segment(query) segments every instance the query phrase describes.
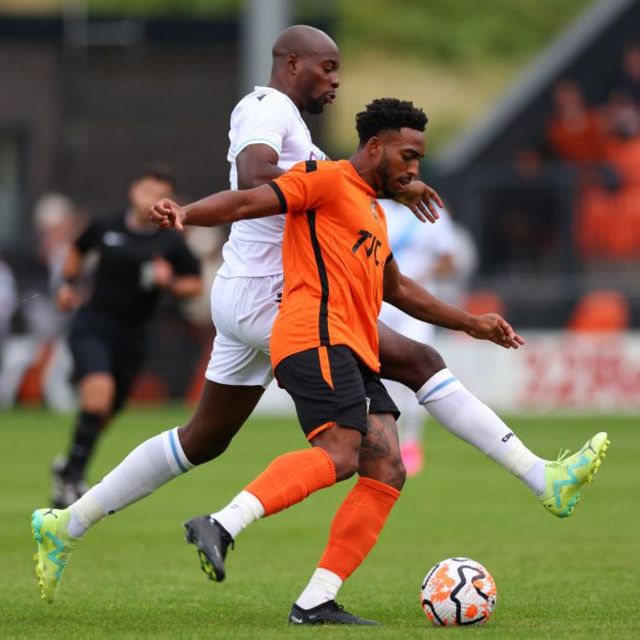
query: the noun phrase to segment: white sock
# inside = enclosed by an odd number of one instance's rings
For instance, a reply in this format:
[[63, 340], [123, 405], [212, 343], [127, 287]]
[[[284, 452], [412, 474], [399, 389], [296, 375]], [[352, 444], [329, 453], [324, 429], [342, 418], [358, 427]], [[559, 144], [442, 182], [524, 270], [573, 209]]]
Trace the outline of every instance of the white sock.
[[541, 495], [545, 489], [544, 460], [533, 454], [505, 423], [487, 406], [470, 393], [448, 369], [443, 369], [430, 378], [416, 394], [417, 399], [425, 408], [444, 428], [477, 448], [521, 480], [535, 493]]
[[303, 609], [307, 610], [331, 600], [335, 600], [337, 593], [344, 581], [336, 574], [326, 569], [321, 568], [317, 568], [311, 578], [308, 584], [296, 601], [296, 605]]
[[178, 437], [177, 427], [149, 439], [138, 446], [124, 460], [83, 496], [69, 507], [71, 514], [68, 530], [71, 535], [79, 538], [88, 529], [107, 515], [125, 507], [148, 495], [168, 481], [184, 473], [193, 467], [184, 454]]
[[264, 516], [264, 507], [257, 497], [246, 491], [241, 491], [228, 505], [221, 510], [210, 515], [215, 520], [226, 529], [233, 539], [248, 525]]

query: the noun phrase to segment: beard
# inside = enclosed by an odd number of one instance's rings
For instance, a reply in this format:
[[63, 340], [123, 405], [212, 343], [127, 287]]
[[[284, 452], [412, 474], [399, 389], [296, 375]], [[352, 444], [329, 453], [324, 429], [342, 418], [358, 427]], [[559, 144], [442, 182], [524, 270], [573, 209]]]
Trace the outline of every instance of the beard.
[[306, 110], [309, 114], [313, 115], [317, 115], [323, 112], [326, 103], [323, 97], [315, 99], [309, 99], [309, 100], [306, 106]]
[[388, 167], [388, 163], [384, 155], [378, 167], [378, 172], [381, 182], [380, 192], [382, 193], [385, 198], [394, 199], [397, 194], [397, 191], [393, 190], [390, 185], [390, 177]]

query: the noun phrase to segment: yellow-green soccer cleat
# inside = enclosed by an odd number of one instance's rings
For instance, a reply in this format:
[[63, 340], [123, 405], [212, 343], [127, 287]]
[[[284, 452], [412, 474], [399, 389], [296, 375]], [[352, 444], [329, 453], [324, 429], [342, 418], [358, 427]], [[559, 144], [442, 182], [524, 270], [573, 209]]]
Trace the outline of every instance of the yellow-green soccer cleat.
[[39, 509], [33, 512], [31, 521], [33, 536], [37, 544], [37, 550], [34, 556], [36, 567], [36, 574], [42, 598], [51, 604], [55, 599], [57, 590], [61, 577], [70, 555], [78, 540], [67, 533], [67, 527], [70, 517], [70, 510], [44, 509]]
[[601, 432], [593, 436], [579, 451], [568, 457], [568, 450], [561, 454], [556, 461], [548, 462], [545, 467], [545, 492], [539, 499], [547, 510], [556, 516], [562, 518], [570, 516], [580, 499], [580, 490], [583, 484], [592, 481], [595, 474], [598, 470], [609, 446], [609, 440], [606, 432]]

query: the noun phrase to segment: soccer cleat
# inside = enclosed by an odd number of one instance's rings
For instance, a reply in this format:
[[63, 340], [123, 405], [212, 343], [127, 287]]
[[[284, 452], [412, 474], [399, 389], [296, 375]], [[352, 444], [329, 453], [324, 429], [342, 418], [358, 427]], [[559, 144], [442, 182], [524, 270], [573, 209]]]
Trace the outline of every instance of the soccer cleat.
[[36, 573], [42, 598], [51, 603], [55, 600], [57, 589], [70, 554], [75, 547], [78, 539], [67, 533], [67, 527], [70, 517], [69, 510], [39, 509], [32, 513], [31, 523], [33, 536], [37, 544], [37, 550], [34, 556]]
[[194, 544], [197, 548], [202, 570], [210, 580], [221, 582], [225, 579], [225, 568], [224, 563], [229, 546], [234, 547], [234, 541], [230, 534], [214, 519], [206, 515], [193, 518], [184, 523], [186, 542]]
[[63, 456], [59, 456], [54, 459], [51, 467], [52, 485], [53, 487], [51, 500], [54, 507], [60, 509], [65, 509], [76, 501], [88, 490], [88, 486], [82, 478], [75, 478], [65, 475], [64, 471], [67, 465], [67, 461]]
[[343, 607], [335, 602], [335, 600], [331, 600], [310, 609], [303, 609], [294, 603], [289, 614], [288, 622], [292, 624], [301, 625], [307, 624], [312, 625], [333, 624], [350, 625], [373, 626], [380, 626], [379, 622], [374, 621], [362, 618], [345, 611]]
[[545, 466], [545, 493], [539, 498], [545, 508], [557, 517], [564, 518], [570, 516], [581, 498], [580, 490], [583, 484], [592, 481], [599, 468], [606, 453], [610, 441], [606, 432], [600, 432], [594, 436], [578, 451], [572, 455], [568, 456], [568, 450], [561, 454], [556, 461], [548, 462]]

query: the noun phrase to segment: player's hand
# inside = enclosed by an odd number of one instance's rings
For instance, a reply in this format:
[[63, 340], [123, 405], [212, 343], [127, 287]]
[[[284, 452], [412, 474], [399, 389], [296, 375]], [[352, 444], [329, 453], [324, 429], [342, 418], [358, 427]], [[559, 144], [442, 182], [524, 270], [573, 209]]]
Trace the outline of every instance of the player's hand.
[[167, 198], [163, 198], [150, 207], [148, 214], [151, 221], [161, 228], [175, 228], [180, 231], [184, 231], [183, 224], [185, 217], [183, 209], [175, 202]]
[[65, 283], [61, 285], [56, 294], [56, 304], [61, 311], [68, 312], [77, 308], [81, 301], [81, 297], [73, 285], [68, 283]]
[[512, 348], [516, 349], [525, 344], [523, 338], [516, 333], [508, 322], [498, 314], [492, 313], [475, 316], [475, 322], [473, 328], [467, 331], [468, 335], [474, 338], [488, 340], [505, 348]]
[[422, 222], [428, 221], [433, 223], [439, 218], [438, 207], [443, 208], [443, 203], [436, 190], [419, 180], [413, 180], [401, 191], [396, 194], [395, 200], [408, 207], [418, 219]]
[[160, 256], [153, 259], [153, 272], [154, 282], [158, 287], [165, 288], [169, 287], [173, 283], [174, 273], [173, 268], [170, 262]]

